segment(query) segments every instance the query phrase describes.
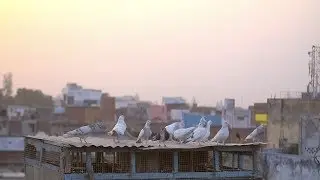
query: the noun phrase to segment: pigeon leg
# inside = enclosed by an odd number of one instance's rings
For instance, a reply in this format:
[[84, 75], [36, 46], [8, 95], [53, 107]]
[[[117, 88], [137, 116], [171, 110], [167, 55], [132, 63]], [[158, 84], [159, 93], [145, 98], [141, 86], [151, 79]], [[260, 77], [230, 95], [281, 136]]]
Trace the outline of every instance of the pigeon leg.
[[83, 138], [79, 137], [81, 143], [83, 143], [82, 140], [82, 139]]
[[83, 138], [84, 142], [87, 143], [86, 138]]
[[117, 133], [116, 140], [117, 138], [117, 143], [119, 143], [120, 142], [119, 137], [119, 135]]
[[169, 136], [169, 141], [173, 141], [173, 138], [171, 133]]

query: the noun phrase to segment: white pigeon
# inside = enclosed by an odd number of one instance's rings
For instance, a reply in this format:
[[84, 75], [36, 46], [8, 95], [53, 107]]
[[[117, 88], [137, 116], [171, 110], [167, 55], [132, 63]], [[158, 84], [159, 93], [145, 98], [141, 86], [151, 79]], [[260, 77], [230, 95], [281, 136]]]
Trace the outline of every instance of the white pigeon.
[[82, 144], [82, 139], [86, 144], [87, 142], [86, 140], [90, 133], [93, 132], [97, 131], [99, 129], [103, 129], [103, 125], [102, 122], [97, 122], [99, 123], [90, 124], [92, 125], [83, 126], [79, 128], [68, 132], [63, 135], [63, 137], [67, 138], [72, 137], [79, 137], [79, 138]]
[[205, 136], [204, 136], [202, 140], [203, 142], [207, 142], [210, 135], [212, 121], [210, 120], [209, 120], [206, 125], [206, 131], [207, 131]]
[[151, 123], [151, 120], [147, 120], [144, 127], [141, 130], [138, 136], [136, 143], [141, 143], [143, 138], [146, 141], [144, 142], [148, 142], [148, 141], [151, 136], [152, 132], [150, 127]]
[[192, 136], [185, 141], [188, 142], [199, 142], [199, 144], [200, 146], [200, 142], [202, 141], [202, 139], [206, 134], [207, 133], [206, 128], [206, 124], [204, 123], [205, 122], [200, 120], [200, 122], [196, 128], [193, 132]]
[[174, 130], [173, 137], [176, 139], [181, 143], [185, 141], [192, 136], [192, 134], [196, 128], [197, 127], [189, 127], [191, 128], [187, 128], [177, 129], [175, 132]]
[[263, 133], [265, 128], [265, 125], [261, 124], [261, 125], [257, 127], [257, 128], [253, 130], [254, 131], [250, 133], [245, 139], [245, 141], [251, 140], [251, 138], [253, 142], [255, 142], [257, 138], [257, 136]]
[[184, 127], [184, 125], [183, 121], [179, 121], [181, 122], [175, 122], [169, 125], [165, 126], [165, 130], [168, 132], [169, 136], [169, 140], [172, 141], [173, 134], [175, 130], [179, 129]]
[[[109, 137], [110, 136], [114, 136], [114, 142], [116, 142], [115, 138], [116, 140], [117, 138], [117, 142], [120, 142], [119, 139], [120, 134], [122, 136], [123, 136], [126, 130], [127, 126], [125, 122], [125, 119], [123, 115], [120, 115], [116, 124], [111, 131], [108, 132]], [[116, 139], [115, 137], [116, 135]]]
[[214, 137], [214, 138], [210, 140], [213, 142], [218, 142], [216, 143], [222, 142], [224, 144], [226, 143], [224, 142], [228, 139], [229, 135], [229, 128], [231, 128], [229, 123], [225, 121], [225, 123], [224, 121], [221, 128]]

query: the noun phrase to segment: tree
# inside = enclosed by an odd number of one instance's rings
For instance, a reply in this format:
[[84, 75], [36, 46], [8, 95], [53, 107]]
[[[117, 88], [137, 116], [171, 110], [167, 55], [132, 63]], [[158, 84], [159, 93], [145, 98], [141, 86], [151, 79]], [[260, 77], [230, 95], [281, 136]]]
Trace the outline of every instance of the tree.
[[3, 75], [3, 95], [6, 97], [11, 97], [13, 92], [13, 86], [12, 73], [10, 72]]
[[36, 90], [24, 88], [19, 88], [17, 91], [15, 98], [14, 96], [15, 102], [16, 104], [23, 105], [33, 106], [48, 107], [52, 107], [53, 105], [53, 100], [51, 96], [45, 94], [41, 91], [40, 90]]

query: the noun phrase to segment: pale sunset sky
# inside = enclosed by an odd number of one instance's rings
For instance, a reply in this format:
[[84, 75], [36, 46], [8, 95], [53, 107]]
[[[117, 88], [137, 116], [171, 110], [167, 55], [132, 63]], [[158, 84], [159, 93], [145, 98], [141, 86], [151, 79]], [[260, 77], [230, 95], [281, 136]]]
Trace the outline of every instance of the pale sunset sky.
[[44, 92], [56, 96], [67, 82], [76, 82], [85, 87], [101, 89], [115, 96], [139, 93], [141, 99], [160, 102], [161, 96], [182, 96], [190, 101], [194, 95], [200, 104], [215, 105], [217, 101], [226, 97], [235, 98], [238, 105], [246, 106], [254, 102], [263, 102], [273, 94], [283, 91], [305, 91], [308, 80], [308, 53], [313, 45], [320, 45], [320, 0], [90, 0], [0, 0], [0, 73], [13, 72], [14, 88], [23, 87], [40, 89]]

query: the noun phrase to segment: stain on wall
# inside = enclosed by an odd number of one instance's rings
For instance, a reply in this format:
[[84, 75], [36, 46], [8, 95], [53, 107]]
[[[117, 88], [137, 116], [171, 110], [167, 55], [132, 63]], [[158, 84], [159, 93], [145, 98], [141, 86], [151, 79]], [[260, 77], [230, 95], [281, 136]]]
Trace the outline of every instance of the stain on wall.
[[300, 156], [296, 155], [283, 154], [278, 152], [269, 151], [261, 153], [260, 160], [263, 171], [264, 178], [270, 180], [316, 180], [320, 179], [320, 165], [316, 163], [313, 158], [305, 157]]

